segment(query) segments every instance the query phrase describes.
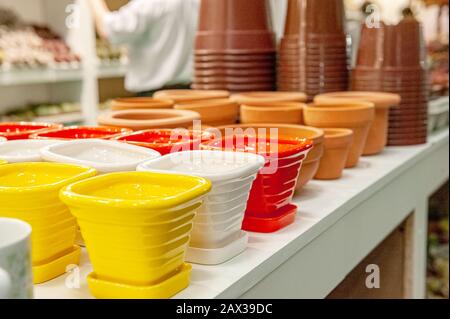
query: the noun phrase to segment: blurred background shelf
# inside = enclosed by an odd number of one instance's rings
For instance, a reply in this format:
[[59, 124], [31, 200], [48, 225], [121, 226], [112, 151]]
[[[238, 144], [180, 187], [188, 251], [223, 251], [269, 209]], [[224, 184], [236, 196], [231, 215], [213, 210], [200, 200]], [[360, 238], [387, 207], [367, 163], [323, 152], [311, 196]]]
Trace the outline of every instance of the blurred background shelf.
[[0, 71], [0, 86], [4, 86], [25, 85], [33, 84], [52, 83], [65, 82], [82, 81], [83, 77], [83, 72], [82, 68], [53, 69], [37, 68], [35, 69], [24, 69], [16, 70]]
[[97, 73], [97, 78], [100, 79], [116, 78], [125, 76], [127, 71], [127, 65], [125, 64], [103, 64], [103, 63], [98, 66]]

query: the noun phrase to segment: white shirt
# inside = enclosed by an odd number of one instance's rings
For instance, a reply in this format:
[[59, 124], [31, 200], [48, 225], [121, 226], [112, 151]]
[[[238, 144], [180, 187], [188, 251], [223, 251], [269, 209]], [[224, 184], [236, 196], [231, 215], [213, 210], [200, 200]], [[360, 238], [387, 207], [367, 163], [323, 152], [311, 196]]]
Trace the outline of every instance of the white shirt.
[[192, 56], [199, 12], [200, 0], [133, 0], [119, 10], [106, 15], [104, 22], [106, 32], [112, 44], [126, 44], [128, 47], [130, 64], [125, 82], [126, 89], [133, 92], [147, 91], [161, 88], [166, 85], [179, 84], [186, 84], [190, 82], [193, 70], [193, 61]]

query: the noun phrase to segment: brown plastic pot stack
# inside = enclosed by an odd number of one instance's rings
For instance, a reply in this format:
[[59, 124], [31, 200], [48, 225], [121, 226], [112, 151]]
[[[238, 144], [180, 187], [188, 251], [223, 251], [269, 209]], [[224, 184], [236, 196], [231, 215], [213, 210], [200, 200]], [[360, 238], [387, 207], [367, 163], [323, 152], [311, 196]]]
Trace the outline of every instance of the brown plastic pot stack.
[[425, 56], [425, 45], [421, 26], [419, 22], [412, 18], [405, 18], [397, 25], [389, 25], [381, 24], [381, 28], [369, 28], [363, 24], [360, 46], [358, 53], [357, 65], [352, 72], [352, 89], [358, 91], [380, 91], [393, 93], [401, 95], [401, 102], [398, 108], [390, 109], [389, 121], [388, 145], [395, 146], [423, 144], [427, 142], [427, 124], [428, 84]]
[[192, 88], [202, 90], [228, 90], [234, 92], [261, 91], [270, 91], [275, 89], [276, 65], [276, 56], [275, 37], [270, 18], [270, 7], [267, 0], [202, 0], [201, 5], [199, 26], [196, 38], [195, 49], [195, 70]]
[[345, 19], [344, 4], [342, 0], [289, 0], [288, 7], [288, 12], [284, 36], [280, 43], [278, 60], [277, 77], [278, 91], [298, 91], [305, 92], [310, 100], [316, 95], [322, 93], [348, 90], [349, 60], [347, 53], [347, 38], [345, 32]]

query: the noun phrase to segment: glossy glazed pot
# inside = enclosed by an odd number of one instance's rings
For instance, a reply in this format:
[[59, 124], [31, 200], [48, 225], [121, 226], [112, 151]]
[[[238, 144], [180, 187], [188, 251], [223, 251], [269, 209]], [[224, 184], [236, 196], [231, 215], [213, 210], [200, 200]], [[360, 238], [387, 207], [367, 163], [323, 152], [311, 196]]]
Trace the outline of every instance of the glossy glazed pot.
[[352, 129], [354, 136], [350, 152], [347, 162], [346, 167], [351, 168], [357, 166], [360, 158], [363, 153], [366, 143], [370, 128], [373, 122], [375, 115], [375, 107], [373, 103], [357, 102], [351, 103], [344, 103], [340, 105], [336, 104], [332, 106], [324, 104], [312, 104], [305, 107], [304, 112], [305, 123], [308, 125], [321, 128], [343, 128]]
[[320, 165], [314, 178], [321, 180], [332, 180], [341, 178], [344, 169], [346, 165], [353, 139], [353, 131], [349, 129], [335, 129], [329, 128], [324, 130], [325, 134], [324, 147], [324, 153], [320, 161]]
[[[286, 137], [290, 139], [307, 139], [313, 141], [313, 147], [308, 154], [303, 163], [297, 183], [296, 188], [297, 193], [311, 180], [312, 180], [317, 171], [324, 150], [323, 146], [324, 136], [324, 132], [320, 129], [312, 127], [298, 125], [272, 124], [265, 123], [263, 124], [255, 124], [227, 126], [223, 126], [217, 128], [223, 136], [236, 134], [255, 135], [259, 134], [262, 135], [271, 134], [271, 130], [276, 129], [277, 136], [282, 137]], [[241, 131], [233, 131], [237, 129]]]
[[0, 123], [0, 137], [3, 137], [9, 140], [17, 140], [28, 139], [31, 134], [39, 132], [50, 129], [57, 129], [62, 127], [62, 125], [58, 124], [43, 123], [25, 122], [7, 122], [3, 123]]
[[78, 220], [94, 270], [88, 277], [88, 283], [91, 293], [98, 298], [169, 298], [189, 285], [191, 266], [184, 263], [195, 213], [202, 204], [203, 198], [210, 190], [211, 186], [210, 182], [202, 178], [180, 175], [161, 174], [142, 172], [129, 172], [108, 174], [70, 185], [61, 191], [60, 198], [69, 208], [71, 212]]
[[241, 230], [250, 190], [258, 172], [265, 165], [265, 158], [254, 154], [235, 152], [209, 151], [193, 151], [189, 152], [175, 153], [142, 164], [138, 167], [138, 171], [145, 171], [170, 174], [185, 174], [204, 177], [212, 182], [212, 189], [205, 199], [204, 204], [198, 211], [194, 220], [194, 224], [187, 256], [187, 261], [203, 264], [217, 264], [222, 263], [236, 256], [246, 249], [247, 243], [247, 234], [242, 232]]
[[0, 141], [0, 161], [4, 161], [8, 163], [14, 163], [37, 162], [42, 162], [43, 160], [40, 154], [40, 149], [45, 147], [60, 142], [51, 140], [35, 140], [29, 139], [27, 140], [14, 140], [6, 142]]
[[114, 138], [115, 140], [128, 143], [134, 145], [152, 149], [164, 155], [174, 152], [194, 150], [200, 149], [200, 144], [211, 140], [215, 137], [212, 133], [204, 132], [191, 131], [171, 129], [152, 129], [150, 130], [146, 130], [129, 133]]
[[297, 207], [291, 203], [295, 188], [302, 164], [308, 152], [312, 147], [312, 141], [307, 140], [285, 139], [272, 139], [266, 135], [262, 136], [258, 135], [256, 136], [237, 135], [233, 136], [227, 136], [202, 145], [205, 149], [216, 150], [228, 150], [248, 152], [253, 152], [265, 157], [265, 166], [259, 173], [257, 178], [253, 184], [248, 203], [243, 224], [243, 229], [256, 232], [273, 232], [285, 227], [294, 222]]
[[142, 162], [162, 156], [158, 152], [153, 150], [128, 144], [110, 140], [89, 139], [87, 140], [78, 140], [55, 144], [44, 147], [40, 150], [41, 157], [48, 162], [82, 165], [96, 169], [98, 173], [103, 174], [115, 172], [120, 172], [135, 171], [138, 165]]
[[90, 139], [109, 139], [122, 134], [131, 132], [131, 130], [126, 128], [122, 128], [90, 126], [72, 126], [70, 127], [66, 127], [55, 129], [47, 130], [32, 134], [30, 137], [31, 139], [42, 140], [67, 140]]
[[246, 105], [241, 105], [241, 124], [248, 124], [266, 123], [270, 122], [276, 124], [276, 123], [283, 124], [302, 124], [303, 120], [303, 109], [305, 105], [301, 103], [287, 102], [277, 102], [273, 103], [269, 102], [270, 103], [259, 103], [258, 106]]
[[96, 171], [88, 167], [73, 165], [49, 163], [17, 163], [0, 166], [0, 216], [4, 217], [20, 219], [31, 225], [32, 229], [32, 259], [34, 283], [42, 283], [55, 278], [66, 273], [66, 266], [78, 264], [81, 252], [79, 247], [75, 245], [75, 241], [77, 225], [75, 220], [64, 203], [59, 200], [58, 194], [63, 187], [77, 181], [96, 175]]
[[239, 105], [235, 102], [229, 99], [215, 99], [217, 100], [194, 101], [194, 102], [179, 104], [175, 105], [175, 109], [182, 110], [188, 110], [196, 112], [200, 114], [201, 118], [202, 124], [211, 126], [215, 126], [229, 124], [233, 124], [237, 121], [239, 114]]
[[337, 92], [320, 95], [315, 97], [314, 101], [318, 104], [329, 104], [331, 105], [335, 103], [339, 104], [347, 102], [372, 102], [375, 106], [375, 117], [370, 129], [364, 149], [363, 155], [373, 155], [382, 152], [387, 144], [388, 131], [389, 125], [389, 110], [393, 107], [398, 107], [401, 101], [400, 95], [378, 92], [365, 92], [349, 91], [347, 92]]
[[187, 128], [193, 125], [193, 121], [200, 120], [200, 114], [192, 111], [182, 110], [155, 109], [153, 110], [134, 110], [114, 111], [100, 115], [97, 120], [99, 125], [104, 125], [114, 127], [125, 127], [134, 130], [142, 130], [154, 128]]

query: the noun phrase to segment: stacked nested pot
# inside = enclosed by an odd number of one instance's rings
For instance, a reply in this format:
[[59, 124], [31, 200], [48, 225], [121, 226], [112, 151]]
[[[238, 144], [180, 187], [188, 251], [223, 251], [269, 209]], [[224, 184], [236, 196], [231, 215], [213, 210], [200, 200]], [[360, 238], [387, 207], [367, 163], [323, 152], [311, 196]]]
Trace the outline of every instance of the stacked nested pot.
[[329, 92], [347, 90], [348, 86], [349, 60], [347, 53], [347, 37], [345, 31], [345, 14], [343, 0], [289, 0], [287, 18], [284, 36], [281, 41], [279, 49], [277, 78], [278, 90], [283, 91], [298, 91], [305, 92], [310, 100], [317, 94]]
[[195, 45], [195, 71], [192, 88], [202, 90], [228, 90], [233, 92], [256, 91], [269, 91], [275, 89], [276, 58], [275, 35], [273, 31], [270, 16], [270, 7], [267, 0], [202, 0], [201, 5], [199, 24]]
[[421, 25], [413, 18], [404, 18], [398, 25], [389, 25], [381, 24], [379, 28], [370, 28], [363, 26], [356, 68], [352, 72], [352, 89], [359, 91], [381, 91], [399, 94], [401, 98], [401, 103], [399, 107], [390, 109], [389, 124], [388, 145], [394, 146], [411, 145], [426, 143], [427, 136], [428, 83], [425, 57], [426, 53]]

